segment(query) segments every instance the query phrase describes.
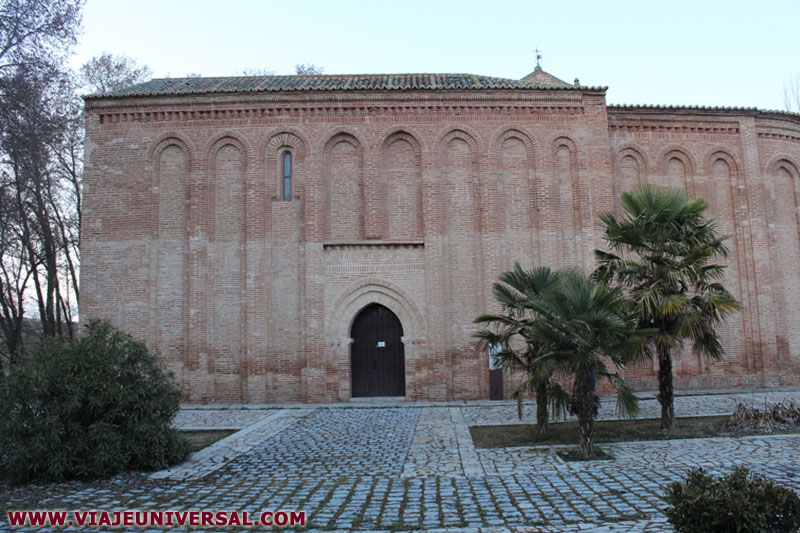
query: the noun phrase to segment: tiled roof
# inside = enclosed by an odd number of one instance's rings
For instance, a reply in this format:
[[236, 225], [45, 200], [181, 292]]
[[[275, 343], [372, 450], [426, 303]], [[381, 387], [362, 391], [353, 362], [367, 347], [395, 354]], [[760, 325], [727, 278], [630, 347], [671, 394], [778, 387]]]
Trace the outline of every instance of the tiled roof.
[[800, 113], [780, 110], [767, 110], [754, 107], [720, 106], [684, 105], [659, 105], [645, 104], [641, 105], [635, 104], [608, 104], [607, 109], [614, 111], [629, 111], [633, 112], [640, 111], [666, 111], [670, 112], [677, 111], [702, 111], [717, 112], [721, 111], [728, 112], [750, 113], [776, 115], [783, 115], [794, 118], [800, 117]]
[[532, 72], [520, 80], [521, 82], [533, 85], [552, 87], [558, 88], [556, 87], [566, 88], [574, 86], [544, 71], [541, 67], [537, 65], [533, 72]]
[[585, 90], [605, 90], [607, 87], [577, 87], [565, 84], [561, 86], [533, 84], [527, 81], [468, 74], [370, 74], [366, 75], [309, 75], [173, 78], [155, 79], [107, 94], [88, 95], [88, 99], [96, 98], [221, 93], [331, 91], [437, 90]]

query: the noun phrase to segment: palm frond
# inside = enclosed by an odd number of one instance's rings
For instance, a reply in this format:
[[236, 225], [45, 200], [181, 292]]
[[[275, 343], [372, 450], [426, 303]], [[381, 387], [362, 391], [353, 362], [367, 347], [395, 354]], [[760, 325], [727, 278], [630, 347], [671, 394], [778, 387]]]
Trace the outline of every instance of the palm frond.
[[616, 412], [617, 416], [624, 418], [634, 418], [638, 415], [640, 408], [638, 399], [619, 375], [615, 375], [613, 382], [615, 384], [617, 393]]
[[566, 419], [569, 414], [570, 403], [571, 399], [569, 394], [556, 382], [551, 382], [547, 388], [548, 407], [548, 411], [553, 419]]

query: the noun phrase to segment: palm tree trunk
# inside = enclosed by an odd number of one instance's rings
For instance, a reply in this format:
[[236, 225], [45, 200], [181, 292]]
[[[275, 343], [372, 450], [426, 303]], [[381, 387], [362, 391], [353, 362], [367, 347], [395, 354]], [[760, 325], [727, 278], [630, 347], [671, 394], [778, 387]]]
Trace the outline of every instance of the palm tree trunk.
[[659, 392], [658, 397], [661, 407], [661, 429], [672, 429], [674, 425], [673, 383], [671, 354], [668, 347], [658, 346], [659, 368]]
[[537, 429], [538, 433], [547, 433], [548, 415], [548, 396], [547, 394], [548, 384], [546, 381], [536, 386], [536, 403], [537, 413], [536, 411]]
[[593, 418], [581, 415], [579, 418], [579, 449], [584, 458], [588, 459], [594, 457], [593, 440]]
[[593, 438], [593, 428], [595, 400], [596, 378], [593, 372], [586, 375], [577, 375], [574, 390], [577, 397], [579, 433], [579, 449], [584, 458], [588, 459], [594, 457]]

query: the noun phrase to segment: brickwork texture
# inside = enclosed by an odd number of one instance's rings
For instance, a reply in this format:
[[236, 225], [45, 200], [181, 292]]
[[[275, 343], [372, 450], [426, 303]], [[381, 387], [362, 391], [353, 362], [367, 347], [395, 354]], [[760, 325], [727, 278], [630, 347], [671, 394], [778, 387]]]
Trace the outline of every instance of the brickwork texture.
[[[82, 238], [81, 319], [106, 318], [140, 338], [163, 357], [180, 382], [188, 402], [347, 401], [350, 397], [350, 326], [361, 309], [378, 302], [396, 313], [403, 327], [406, 391], [409, 399], [447, 400], [489, 398], [488, 357], [472, 348], [473, 318], [494, 308], [489, 285], [512, 264], [593, 267], [593, 249], [603, 246], [597, 214], [620, 209], [618, 194], [640, 183], [679, 187], [707, 199], [732, 249], [725, 281], [743, 307], [724, 324], [725, 360], [711, 364], [686, 349], [675, 355], [676, 387], [697, 389], [800, 384], [800, 143], [800, 116], [747, 109], [606, 106], [604, 88], [571, 87], [560, 87], [363, 89], [124, 94], [87, 99], [86, 162]], [[636, 390], [656, 388], [655, 366], [648, 364], [626, 370]], [[284, 200], [284, 156], [291, 154], [291, 189]]]

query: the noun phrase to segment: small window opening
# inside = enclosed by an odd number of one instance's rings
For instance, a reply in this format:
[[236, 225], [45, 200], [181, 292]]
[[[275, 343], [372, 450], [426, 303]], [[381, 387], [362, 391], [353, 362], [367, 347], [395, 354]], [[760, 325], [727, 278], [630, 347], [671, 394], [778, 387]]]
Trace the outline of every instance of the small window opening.
[[292, 157], [290, 152], [285, 152], [283, 155], [283, 200], [287, 201], [291, 200], [292, 186], [291, 180], [292, 178]]

